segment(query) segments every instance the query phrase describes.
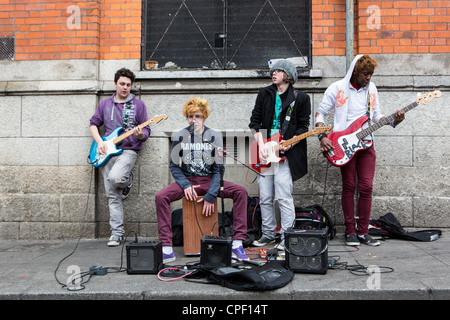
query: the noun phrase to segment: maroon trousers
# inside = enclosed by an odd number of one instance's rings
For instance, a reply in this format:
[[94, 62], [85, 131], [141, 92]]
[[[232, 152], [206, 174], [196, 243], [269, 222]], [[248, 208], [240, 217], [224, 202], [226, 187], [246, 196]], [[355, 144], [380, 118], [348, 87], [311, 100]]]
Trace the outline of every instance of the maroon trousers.
[[[342, 187], [342, 195], [341, 200], [344, 217], [345, 231], [345, 235], [356, 234], [363, 235], [368, 234], [368, 228], [370, 220], [372, 201], [373, 182], [375, 169], [376, 155], [373, 146], [368, 149], [357, 152], [353, 157], [349, 163], [341, 167]], [[359, 197], [357, 201], [358, 215], [358, 222], [355, 227], [355, 212], [354, 196], [356, 188], [356, 178], [358, 182]]]
[[[172, 246], [172, 236], [173, 238], [171, 219], [171, 213], [170, 206], [171, 202], [181, 199], [184, 195], [184, 190], [175, 182], [158, 192], [155, 196], [159, 238], [161, 241], [163, 246]], [[224, 181], [224, 198], [229, 198], [233, 199], [233, 240], [245, 240], [247, 229], [247, 190], [242, 186], [226, 181]], [[206, 177], [194, 176], [192, 179], [192, 185], [200, 185], [200, 187], [195, 188], [197, 195], [202, 196], [207, 193], [212, 177]]]

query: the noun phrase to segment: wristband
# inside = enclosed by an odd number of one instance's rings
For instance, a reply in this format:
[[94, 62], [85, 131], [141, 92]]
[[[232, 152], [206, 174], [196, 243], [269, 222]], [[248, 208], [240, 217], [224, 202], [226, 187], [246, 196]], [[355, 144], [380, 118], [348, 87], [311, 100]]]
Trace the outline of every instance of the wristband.
[[394, 129], [395, 127], [393, 120], [392, 122], [391, 120], [390, 124]]
[[318, 138], [320, 142], [325, 136], [326, 138], [327, 134], [326, 133], [322, 133], [318, 135]]

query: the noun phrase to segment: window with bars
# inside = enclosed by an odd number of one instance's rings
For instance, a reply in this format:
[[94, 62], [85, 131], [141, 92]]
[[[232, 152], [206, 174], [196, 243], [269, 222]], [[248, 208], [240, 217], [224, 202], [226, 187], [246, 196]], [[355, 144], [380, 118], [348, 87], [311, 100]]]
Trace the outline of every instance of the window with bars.
[[12, 37], [0, 37], [0, 60], [14, 60], [15, 52], [15, 39]]
[[254, 0], [250, 1], [218, 0], [144, 0], [143, 5], [143, 69], [161, 69], [168, 68], [195, 69], [260, 69], [267, 70], [269, 59], [294, 58], [298, 67], [311, 68], [311, 0]]

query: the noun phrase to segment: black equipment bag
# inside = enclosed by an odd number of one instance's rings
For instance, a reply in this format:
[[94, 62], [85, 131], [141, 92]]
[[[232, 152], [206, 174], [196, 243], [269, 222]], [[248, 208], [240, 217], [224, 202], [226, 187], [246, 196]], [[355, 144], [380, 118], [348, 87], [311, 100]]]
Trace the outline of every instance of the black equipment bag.
[[323, 208], [319, 204], [315, 204], [310, 206], [304, 207], [295, 207], [295, 212], [296, 216], [294, 229], [314, 230], [323, 229], [324, 227], [328, 227], [328, 234], [330, 241], [334, 238], [336, 234], [336, 227], [331, 218]]
[[[261, 212], [259, 204], [259, 198], [257, 197], [248, 196], [247, 203], [247, 229], [246, 238], [243, 242], [243, 247], [247, 247], [251, 245], [253, 241], [257, 240], [261, 237], [262, 233], [262, 223]], [[224, 221], [223, 219], [224, 225], [220, 227], [220, 235], [225, 236], [233, 234], [233, 217], [234, 207], [231, 212], [227, 211], [225, 212]], [[219, 213], [219, 221], [222, 222], [221, 217], [221, 213]]]
[[204, 269], [203, 272], [207, 274], [207, 282], [202, 283], [214, 284], [218, 284], [224, 287], [240, 291], [260, 291], [271, 290], [283, 287], [289, 283], [294, 278], [294, 273], [283, 266], [284, 262], [272, 260], [259, 267], [242, 268], [228, 267], [224, 267], [213, 269]]
[[371, 228], [369, 228], [369, 234], [374, 235], [387, 237], [407, 240], [429, 242], [437, 240], [442, 234], [442, 231], [438, 229], [432, 229], [415, 231], [409, 232], [404, 230], [397, 218], [390, 212], [380, 217], [378, 220], [371, 220]]
[[243, 247], [247, 247], [251, 245], [253, 241], [258, 240], [262, 235], [262, 223], [261, 212], [259, 204], [259, 197], [254, 197], [248, 196], [247, 205], [247, 231], [246, 238], [243, 242]]
[[172, 218], [171, 222], [172, 226], [173, 236], [172, 235], [173, 246], [183, 246], [183, 214], [182, 209], [177, 209], [171, 212]]
[[[219, 236], [227, 237], [228, 236], [232, 236], [233, 234], [233, 212], [231, 211], [227, 211], [222, 214], [222, 212], [218, 212], [219, 233]], [[212, 229], [211, 232], [212, 234]]]

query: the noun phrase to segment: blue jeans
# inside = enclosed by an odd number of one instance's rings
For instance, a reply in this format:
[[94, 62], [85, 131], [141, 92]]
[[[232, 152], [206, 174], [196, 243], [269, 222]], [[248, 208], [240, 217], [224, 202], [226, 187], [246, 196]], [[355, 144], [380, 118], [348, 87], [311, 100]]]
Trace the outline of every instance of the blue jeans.
[[290, 227], [294, 226], [295, 216], [295, 208], [292, 195], [293, 189], [293, 182], [287, 158], [285, 161], [279, 164], [273, 164], [263, 173], [264, 177], [258, 177], [260, 204], [262, 220], [262, 234], [271, 240], [275, 237], [277, 224], [275, 213], [275, 201], [277, 201], [280, 212], [281, 222], [281, 234], [284, 239], [284, 232]]
[[112, 157], [105, 166], [101, 167], [101, 172], [104, 180], [105, 192], [108, 199], [110, 218], [110, 227], [112, 235], [118, 235], [122, 236], [124, 233], [124, 215], [122, 203], [122, 192], [124, 187], [129, 183], [130, 173], [133, 168], [137, 158], [137, 153], [132, 150], [124, 150], [122, 154]]

